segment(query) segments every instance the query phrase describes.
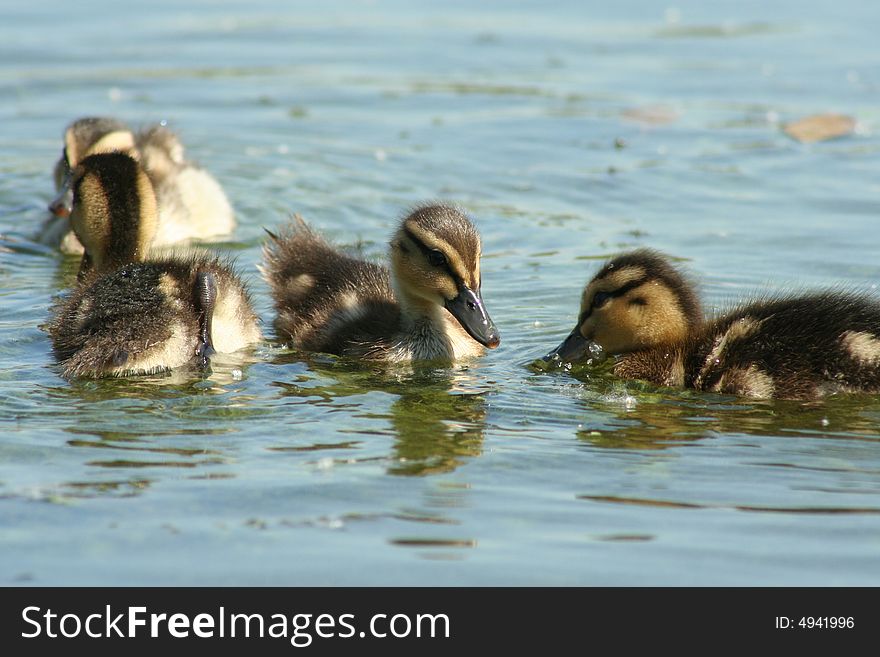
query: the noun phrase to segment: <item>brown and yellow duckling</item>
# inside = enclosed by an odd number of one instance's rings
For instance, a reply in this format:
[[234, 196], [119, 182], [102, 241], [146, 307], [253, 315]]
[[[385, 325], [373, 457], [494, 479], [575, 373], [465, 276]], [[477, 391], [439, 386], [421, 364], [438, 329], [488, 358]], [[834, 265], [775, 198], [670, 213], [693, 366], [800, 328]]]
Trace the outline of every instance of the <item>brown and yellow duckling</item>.
[[343, 254], [297, 218], [277, 236], [273, 235], [263, 250], [266, 264], [262, 272], [270, 286], [278, 314], [275, 325], [279, 335], [290, 339], [296, 348], [386, 362], [437, 360], [449, 362], [484, 354], [484, 347], [496, 348], [501, 340], [481, 298], [481, 239], [473, 224], [460, 210], [443, 204], [419, 207], [402, 221], [390, 242], [390, 269]]
[[880, 392], [880, 301], [867, 295], [833, 288], [800, 296], [770, 298], [743, 304], [716, 318], [704, 319], [693, 285], [664, 257], [655, 251], [639, 250], [613, 258], [593, 277], [583, 292], [577, 325], [565, 341], [544, 359], [571, 362], [589, 357], [598, 348], [617, 357], [612, 370], [620, 378], [645, 380], [658, 385], [765, 398], [809, 400], [840, 392]]
[[119, 152], [93, 155], [84, 158], [73, 170], [70, 183], [73, 197], [70, 221], [85, 249], [78, 282], [69, 296], [55, 303], [47, 328], [65, 377], [105, 377], [155, 373], [193, 363], [205, 366], [213, 352], [232, 353], [260, 340], [262, 335], [245, 286], [229, 264], [215, 256], [197, 250], [158, 256], [149, 255], [157, 220], [156, 201], [151, 182], [135, 159]]
[[150, 126], [136, 133], [117, 119], [103, 117], [86, 117], [73, 122], [65, 131], [63, 152], [54, 169], [54, 181], [58, 196], [49, 206], [50, 216], [43, 224], [39, 237], [41, 242], [59, 246], [63, 252], [78, 254], [84, 250], [67, 222], [72, 202], [72, 190], [69, 184], [70, 174], [81, 161], [90, 155], [113, 152], [127, 153], [140, 161], [151, 181], [158, 201], [158, 220], [154, 242], [158, 246], [177, 244], [194, 239], [208, 239], [230, 234], [235, 225], [233, 210], [219, 183], [208, 173], [185, 158], [184, 148], [177, 135], [162, 123]]

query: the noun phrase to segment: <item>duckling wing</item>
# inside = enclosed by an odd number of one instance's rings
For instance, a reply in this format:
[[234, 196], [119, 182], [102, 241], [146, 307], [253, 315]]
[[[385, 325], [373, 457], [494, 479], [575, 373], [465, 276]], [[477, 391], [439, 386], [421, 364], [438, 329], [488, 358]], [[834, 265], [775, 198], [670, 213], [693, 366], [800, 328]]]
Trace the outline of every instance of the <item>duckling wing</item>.
[[270, 286], [278, 315], [274, 324], [279, 335], [290, 338], [295, 347], [310, 351], [362, 356], [387, 348], [400, 326], [400, 309], [391, 287], [387, 269], [379, 265], [354, 258], [337, 250], [299, 220], [268, 241], [264, 249], [265, 266], [262, 273]]

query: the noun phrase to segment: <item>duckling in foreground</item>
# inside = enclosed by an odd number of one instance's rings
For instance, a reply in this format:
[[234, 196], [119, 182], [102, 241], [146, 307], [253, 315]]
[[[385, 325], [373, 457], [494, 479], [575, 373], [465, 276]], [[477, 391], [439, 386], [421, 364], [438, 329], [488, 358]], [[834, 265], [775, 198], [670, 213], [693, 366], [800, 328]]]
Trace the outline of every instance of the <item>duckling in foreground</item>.
[[80, 161], [89, 155], [112, 152], [124, 152], [139, 160], [149, 176], [158, 200], [158, 221], [154, 243], [158, 246], [175, 244], [194, 239], [206, 239], [230, 234], [235, 226], [233, 210], [219, 183], [207, 172], [185, 159], [184, 148], [176, 134], [162, 123], [153, 125], [135, 133], [124, 123], [109, 117], [87, 117], [73, 122], [65, 131], [63, 153], [55, 167], [53, 176], [58, 197], [49, 205], [51, 215], [44, 223], [38, 238], [42, 243], [59, 246], [63, 253], [82, 254], [83, 248], [66, 222], [71, 210], [72, 190], [69, 184], [70, 174]]
[[193, 361], [205, 367], [213, 352], [231, 353], [262, 339], [246, 287], [230, 265], [217, 257], [197, 250], [154, 257], [148, 254], [157, 223], [156, 200], [150, 180], [134, 158], [119, 152], [87, 156], [73, 171], [70, 182], [73, 198], [70, 223], [85, 249], [78, 282], [70, 295], [56, 302], [47, 328], [65, 377], [96, 377], [147, 374], [178, 367]]
[[303, 350], [351, 356], [362, 359], [400, 363], [415, 360], [441, 360], [449, 362], [484, 354], [483, 346], [496, 349], [501, 340], [498, 332], [486, 310], [481, 295], [481, 239], [471, 221], [458, 209], [445, 205], [431, 205], [418, 208], [403, 220], [390, 241], [390, 269], [343, 254], [308, 227], [298, 216], [278, 237], [270, 233], [271, 239], [264, 247], [264, 276], [270, 286], [277, 310], [276, 329], [281, 336], [289, 336], [294, 346]]
[[687, 279], [660, 254], [650, 250], [638, 250], [609, 260], [586, 286], [582, 296], [579, 319], [573, 332], [545, 360], [573, 362], [589, 356], [596, 345], [609, 354], [619, 355], [612, 368], [615, 375], [628, 379], [642, 379], [658, 385], [741, 395], [750, 397], [808, 400], [843, 392], [880, 392], [880, 301], [863, 294], [833, 288], [801, 296], [769, 298], [741, 305], [722, 316], [704, 320], [696, 293]]

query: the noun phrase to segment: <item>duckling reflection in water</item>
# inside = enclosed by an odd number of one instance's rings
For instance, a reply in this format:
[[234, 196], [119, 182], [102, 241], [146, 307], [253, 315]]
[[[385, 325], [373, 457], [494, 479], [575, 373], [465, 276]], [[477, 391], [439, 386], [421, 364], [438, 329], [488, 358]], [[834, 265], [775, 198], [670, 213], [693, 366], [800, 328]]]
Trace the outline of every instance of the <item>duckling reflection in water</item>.
[[369, 360], [401, 363], [416, 360], [438, 360], [450, 362], [483, 354], [484, 347], [495, 348], [500, 344], [500, 336], [486, 309], [481, 296], [480, 237], [470, 220], [460, 210], [443, 204], [419, 207], [402, 221], [390, 242], [390, 271], [380, 265], [359, 260], [338, 251], [297, 217], [278, 236], [271, 234], [264, 251], [266, 265], [262, 272], [270, 286], [278, 315], [275, 325], [280, 336], [289, 337], [295, 347], [308, 351], [323, 352]]
[[614, 374], [625, 379], [642, 379], [654, 384], [753, 397], [808, 400], [842, 392], [880, 392], [880, 302], [866, 295], [833, 288], [801, 296], [770, 298], [742, 305], [718, 318], [704, 319], [692, 284], [662, 255], [650, 250], [639, 250], [613, 258], [590, 281], [583, 292], [577, 325], [567, 339], [544, 359], [571, 363], [585, 358], [591, 345], [599, 345], [606, 353], [617, 355], [613, 367]]
[[140, 161], [153, 185], [158, 204], [158, 217], [154, 246], [170, 245], [194, 239], [207, 239], [230, 234], [235, 226], [233, 210], [219, 183], [209, 173], [185, 159], [184, 148], [177, 135], [163, 123], [150, 126], [135, 133], [127, 125], [113, 118], [101, 117], [80, 118], [68, 126], [64, 136], [64, 149], [53, 174], [57, 197], [49, 206], [50, 216], [43, 224], [37, 237], [41, 243], [59, 247], [64, 253], [79, 254], [84, 250], [68, 222], [73, 194], [70, 184], [70, 174], [80, 162], [90, 155], [114, 152], [125, 152]]
[[73, 170], [70, 183], [73, 197], [70, 219], [74, 231], [85, 248], [77, 284], [70, 295], [56, 303], [47, 327], [56, 357], [61, 361], [65, 377], [95, 377], [146, 374], [174, 368], [193, 361], [206, 365], [213, 352], [231, 353], [262, 339], [246, 288], [229, 264], [212, 255], [197, 250], [152, 257], [149, 252], [157, 221], [156, 201], [151, 182], [135, 159], [121, 152], [88, 156]]
[[[328, 358], [311, 360], [302, 375], [274, 382], [283, 397], [295, 399], [299, 403], [357, 413], [365, 390], [380, 391], [393, 400], [386, 415], [375, 406], [370, 413], [375, 417], [387, 418], [391, 423], [389, 429], [373, 428], [366, 433], [383, 435], [389, 432], [395, 436], [387, 471], [390, 475], [419, 476], [452, 471], [473, 458], [481, 455], [487, 416], [486, 387], [480, 376], [474, 374], [474, 368], [453, 368], [435, 367], [428, 363], [414, 363], [414, 368], [396, 368], [389, 372], [385, 368], [363, 367], [350, 361]], [[346, 432], [344, 442], [328, 442], [327, 436], [311, 436], [318, 441], [303, 445], [301, 441], [310, 439], [308, 434], [283, 436], [286, 446], [275, 448], [281, 451], [309, 451], [321, 449], [353, 449], [362, 442]], [[301, 359], [291, 352], [280, 352], [273, 362], [279, 365], [301, 364]], [[375, 455], [371, 451], [367, 458], [374, 461]], [[291, 447], [290, 440], [299, 444]]]

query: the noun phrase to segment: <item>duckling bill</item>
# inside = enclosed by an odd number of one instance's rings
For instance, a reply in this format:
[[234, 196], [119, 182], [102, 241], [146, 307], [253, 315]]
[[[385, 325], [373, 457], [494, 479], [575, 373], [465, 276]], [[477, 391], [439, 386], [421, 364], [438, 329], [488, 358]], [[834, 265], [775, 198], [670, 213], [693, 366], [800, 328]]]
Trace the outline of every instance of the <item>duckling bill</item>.
[[156, 223], [156, 201], [150, 181], [136, 160], [122, 152], [87, 156], [72, 172], [73, 205], [69, 221], [85, 249], [78, 282], [70, 294], [55, 305], [47, 328], [65, 377], [96, 377], [147, 374], [179, 367], [189, 363], [207, 367], [210, 356], [217, 352], [232, 353], [262, 338], [246, 287], [230, 265], [215, 256], [197, 250], [158, 256], [149, 254]]
[[693, 285], [663, 256], [650, 250], [640, 250], [611, 259], [593, 278], [584, 289], [577, 324], [569, 336], [544, 359], [571, 362], [586, 358], [592, 345], [616, 357], [612, 371], [621, 378], [645, 380], [658, 385], [763, 398], [810, 400], [837, 393], [880, 392], [880, 301], [864, 294], [834, 289], [797, 296], [772, 298], [742, 304], [724, 315], [704, 320]]
[[389, 243], [390, 269], [351, 257], [337, 250], [298, 218], [266, 244], [264, 275], [271, 288], [277, 311], [276, 328], [279, 334], [290, 339], [297, 348], [379, 361], [404, 362], [415, 360], [456, 360], [481, 355], [484, 347], [497, 348], [501, 339], [481, 296], [480, 237], [469, 218], [456, 208], [445, 205], [420, 206], [402, 221]]

